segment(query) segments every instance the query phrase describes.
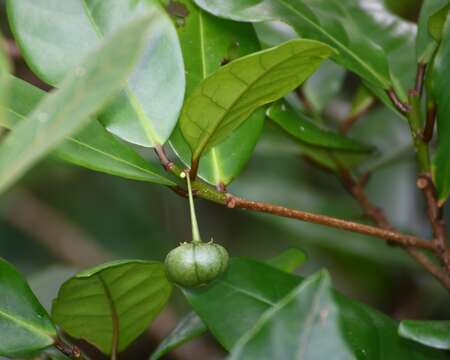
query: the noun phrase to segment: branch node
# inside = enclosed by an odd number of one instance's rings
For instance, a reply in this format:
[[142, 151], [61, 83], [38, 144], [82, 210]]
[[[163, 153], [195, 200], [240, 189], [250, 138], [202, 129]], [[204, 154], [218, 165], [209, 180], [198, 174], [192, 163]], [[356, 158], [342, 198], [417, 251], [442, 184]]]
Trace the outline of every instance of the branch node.
[[403, 102], [399, 99], [397, 94], [393, 88], [387, 90], [387, 94], [390, 99], [394, 105], [401, 113], [406, 114], [409, 112], [411, 108], [409, 104]]

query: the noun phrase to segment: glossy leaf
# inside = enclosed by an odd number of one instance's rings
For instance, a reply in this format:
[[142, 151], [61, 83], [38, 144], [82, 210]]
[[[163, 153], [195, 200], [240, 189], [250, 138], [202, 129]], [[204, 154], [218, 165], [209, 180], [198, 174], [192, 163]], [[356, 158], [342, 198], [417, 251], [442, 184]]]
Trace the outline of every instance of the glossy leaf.
[[345, 69], [328, 60], [321, 67], [321, 68], [306, 81], [302, 89], [305, 96], [314, 108], [316, 112], [322, 112], [325, 108], [341, 89], [345, 78]]
[[[332, 58], [341, 65], [354, 72], [378, 89], [387, 89], [394, 86], [402, 96], [406, 96], [407, 85], [411, 82], [415, 67], [414, 60], [411, 56], [414, 52], [415, 26], [395, 16], [386, 9], [383, 0], [306, 0], [301, 2], [293, 0], [233, 0], [225, 2], [218, 0], [195, 0], [198, 5], [215, 15], [240, 21], [257, 22], [271, 20], [281, 20], [292, 26], [301, 37], [315, 39], [326, 43], [339, 51]], [[378, 91], [379, 96], [383, 96], [382, 92]], [[403, 86], [399, 84], [400, 79]]]
[[399, 335], [403, 337], [434, 348], [441, 349], [450, 349], [450, 321], [421, 321], [405, 320], [400, 323], [399, 330]]
[[434, 98], [437, 104], [438, 112], [437, 117], [438, 143], [436, 153], [434, 160], [434, 175], [440, 201], [445, 201], [450, 193], [450, 158], [448, 155], [450, 152], [450, 124], [448, 120], [450, 113], [450, 89], [448, 85], [448, 80], [450, 77], [450, 68], [449, 64], [450, 54], [450, 21], [447, 21], [443, 31], [443, 39], [434, 61], [434, 66], [432, 74], [432, 90]]
[[56, 330], [45, 310], [36, 298], [22, 275], [11, 265], [1, 258], [0, 261], [0, 356], [13, 357], [34, 355], [40, 351], [52, 345], [56, 334]]
[[333, 171], [339, 170], [341, 164], [351, 168], [356, 165], [366, 158], [373, 151], [372, 147], [360, 143], [335, 132], [321, 128], [315, 124], [302, 113], [295, 110], [285, 102], [277, 102], [268, 109], [267, 113], [268, 117], [272, 120], [284, 131], [300, 144], [301, 152], [308, 158]]
[[190, 312], [179, 322], [174, 330], [160, 343], [158, 347], [155, 351], [150, 358], [150, 360], [156, 360], [160, 358], [174, 349], [205, 333], [207, 330], [206, 326], [203, 322], [194, 312]]
[[319, 42], [308, 40], [293, 40], [282, 45], [243, 57], [223, 67], [202, 82], [191, 95], [186, 102], [180, 121], [180, 125], [184, 136], [192, 150], [194, 160], [198, 160], [201, 154], [222, 141], [234, 130], [238, 128], [258, 108], [282, 97], [297, 87], [318, 68], [322, 61], [328, 57], [334, 51], [329, 47]]
[[54, 321], [72, 337], [83, 339], [95, 345], [104, 353], [111, 354], [114, 348], [121, 352], [144, 331], [167, 303], [170, 295], [172, 286], [166, 277], [164, 266], [158, 262], [124, 260], [105, 264], [79, 273], [67, 281], [61, 288], [52, 308], [52, 314]]
[[[251, 329], [262, 314], [273, 306], [295, 287], [302, 279], [257, 261], [232, 258], [227, 272], [219, 279], [211, 285], [202, 289], [183, 289], [184, 294], [193, 308], [202, 319], [217, 340], [227, 349], [231, 349], [241, 336]], [[226, 318], [222, 314], [227, 314]], [[225, 297], [227, 301], [223, 301]]]
[[[229, 351], [249, 331], [253, 331], [259, 320], [280, 306], [280, 302], [300, 285], [304, 284], [301, 278], [254, 261], [235, 258], [231, 260], [229, 269], [221, 278], [206, 288], [194, 290], [183, 290], [186, 297], [193, 308], [199, 315], [219, 342]], [[335, 308], [339, 309], [339, 326], [333, 328], [339, 330], [340, 340], [344, 341], [347, 348], [351, 350], [352, 358], [373, 359], [413, 359], [418, 360], [445, 359], [445, 355], [440, 352], [422, 346], [401, 338], [397, 334], [397, 324], [386, 316], [366, 306], [353, 301], [333, 292]], [[289, 351], [288, 347], [298, 348], [298, 336], [295, 340], [285, 344], [285, 349], [280, 345], [281, 350]], [[278, 343], [282, 344], [284, 340], [292, 339], [286, 333], [285, 324], [280, 329], [285, 335], [278, 337]], [[333, 308], [328, 308], [328, 312], [319, 311], [319, 319], [333, 315]], [[274, 356], [266, 359], [291, 359], [296, 357]], [[308, 342], [323, 339], [319, 336], [307, 339]], [[334, 354], [330, 352], [326, 358], [334, 358]], [[324, 341], [322, 345], [324, 351], [328, 342]], [[299, 326], [301, 322], [296, 322], [295, 326]], [[314, 317], [307, 321], [315, 321]], [[316, 357], [313, 359], [321, 359], [324, 357]], [[222, 317], [225, 312], [227, 317]]]
[[292, 273], [307, 260], [307, 255], [301, 250], [297, 248], [292, 248], [270, 259], [267, 263], [276, 268], [280, 270], [284, 271], [288, 273]]
[[445, 6], [448, 4], [448, 0], [428, 0], [423, 3], [420, 14], [418, 24], [418, 31], [416, 43], [416, 53], [417, 61], [423, 63], [428, 63], [431, 59], [438, 45], [437, 41], [432, 37], [429, 28], [429, 22], [430, 18], [438, 12]]
[[90, 53], [84, 61], [61, 82], [58, 90], [48, 95], [22, 123], [17, 126], [14, 130], [0, 146], [0, 192], [3, 191], [21, 176], [33, 165], [67, 137], [75, 133], [88, 123], [89, 117], [101, 109], [104, 104], [114, 95], [120, 91], [125, 80], [133, 68], [141, 53], [144, 43], [145, 35], [152, 17], [146, 16], [133, 21], [121, 30], [108, 37], [102, 45]]
[[[186, 317], [181, 320], [177, 326], [166, 338], [159, 346], [153, 355], [149, 360], [155, 360], [172, 350], [179, 347], [185, 343], [205, 333], [208, 329], [202, 320], [194, 313], [189, 313]], [[288, 273], [292, 272], [304, 262], [307, 258], [306, 254], [301, 250], [296, 248], [292, 248], [267, 261], [267, 264], [275, 268]]]
[[[185, 61], [187, 88], [186, 93], [188, 97], [201, 82], [224, 64], [242, 56], [252, 53], [259, 50], [259, 44], [251, 25], [220, 19], [201, 10], [190, 0], [177, 1], [177, 7], [184, 6], [184, 12], [189, 15], [181, 17], [176, 10], [169, 6], [169, 12], [178, 20], [179, 25], [177, 29]], [[226, 141], [212, 148], [203, 157], [199, 171], [199, 176], [211, 183], [216, 185], [221, 184], [227, 185], [239, 174], [249, 159], [258, 140], [262, 130], [265, 114], [261, 111], [256, 113], [241, 127], [235, 130]], [[177, 127], [171, 138], [171, 144], [177, 154], [185, 164], [189, 165], [192, 155], [188, 145]], [[181, 14], [181, 8], [177, 11]]]
[[[96, 120], [92, 120], [80, 133], [71, 137], [56, 148], [55, 152], [60, 158], [73, 164], [85, 167], [89, 169], [129, 179], [145, 181], [166, 185], [176, 185], [159, 166], [149, 163], [128, 146], [118, 140], [104, 129]], [[11, 87], [11, 100], [6, 108], [6, 119], [0, 119], [0, 125], [12, 129], [28, 116], [44, 97], [45, 92], [15, 77], [10, 77]]]
[[158, 0], [121, 1], [67, 0], [63, 2], [51, 0], [9, 0], [8, 5], [8, 14], [11, 26], [24, 57], [35, 73], [43, 80], [52, 85], [58, 85], [65, 74], [75, 67], [80, 60], [105, 37], [128, 21], [148, 11], [154, 14], [151, 31], [147, 35], [147, 45], [139, 64], [128, 80], [128, 86], [108, 108], [100, 118], [109, 131], [128, 141], [145, 146], [152, 146], [166, 142], [175, 126], [182, 104], [185, 86], [183, 62], [175, 29], [172, 22], [160, 5]]
[[271, 309], [262, 315], [252, 330], [247, 333], [236, 345], [233, 349], [230, 358], [234, 360], [243, 359], [249, 360], [258, 359], [323, 359], [331, 357], [338, 359], [352, 359], [354, 356], [348, 343], [347, 344], [339, 323], [339, 308], [334, 300], [329, 276], [325, 271], [307, 279]]

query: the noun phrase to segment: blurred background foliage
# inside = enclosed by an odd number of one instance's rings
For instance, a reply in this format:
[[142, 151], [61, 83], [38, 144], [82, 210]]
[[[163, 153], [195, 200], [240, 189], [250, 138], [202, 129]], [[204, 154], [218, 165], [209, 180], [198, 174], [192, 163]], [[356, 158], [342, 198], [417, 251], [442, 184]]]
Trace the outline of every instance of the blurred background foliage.
[[[68, 277], [72, 270], [111, 258], [137, 258], [162, 260], [170, 249], [189, 238], [190, 232], [187, 202], [167, 189], [154, 185], [125, 180], [92, 172], [49, 158], [34, 169], [13, 189], [3, 196], [0, 206], [0, 254], [28, 274], [35, 289], [48, 307], [59, 282]], [[308, 253], [309, 259], [299, 272], [304, 276], [324, 267], [329, 269], [337, 288], [347, 295], [370, 304], [396, 318], [450, 318], [450, 301], [448, 295], [433, 278], [421, 270], [402, 251], [376, 240], [359, 235], [267, 215], [233, 211], [199, 200], [197, 206], [201, 229], [204, 238], [212, 237], [227, 247], [232, 255], [267, 259], [290, 247], [300, 247]], [[298, 144], [288, 140], [275, 125], [267, 121], [263, 135], [247, 168], [230, 187], [231, 192], [252, 198], [337, 217], [365, 221], [357, 204], [345, 191], [336, 175], [323, 171], [302, 158]], [[351, 136], [377, 146], [378, 152], [375, 160], [365, 166], [377, 169], [371, 177], [367, 187], [369, 197], [385, 210], [395, 227], [429, 237], [430, 231], [424, 215], [423, 204], [415, 185], [415, 165], [407, 124], [381, 104], [377, 105], [351, 129]], [[355, 77], [334, 71], [330, 78], [336, 77], [337, 87], [323, 111], [329, 125], [336, 128], [351, 108], [351, 101], [359, 84]], [[180, 296], [174, 298], [170, 311], [166, 311], [150, 330], [150, 339], [155, 345], [174, 325], [177, 318], [185, 313], [186, 307]], [[415, 21], [421, 4], [421, 0], [386, 0], [391, 9], [407, 19]], [[149, 334], [129, 350], [129, 359], [147, 358]], [[23, 62], [19, 54], [15, 54], [15, 70], [18, 76], [41, 86]], [[196, 351], [209, 351], [209, 359], [222, 353], [207, 339], [203, 338], [188, 346], [197, 346]], [[5, 15], [5, 0], [0, 0], [1, 30], [10, 36]], [[186, 347], [167, 358], [195, 359]], [[140, 149], [150, 161], [157, 161], [152, 152]], [[321, 97], [330, 94], [315, 93]]]

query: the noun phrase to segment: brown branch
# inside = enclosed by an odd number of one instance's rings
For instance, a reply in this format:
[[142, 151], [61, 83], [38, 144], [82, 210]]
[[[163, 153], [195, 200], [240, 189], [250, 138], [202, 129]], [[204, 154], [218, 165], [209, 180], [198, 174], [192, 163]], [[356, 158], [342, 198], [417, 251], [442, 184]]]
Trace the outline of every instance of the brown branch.
[[443, 209], [438, 206], [437, 192], [434, 186], [432, 178], [430, 174], [422, 174], [418, 176], [417, 184], [418, 188], [422, 191], [427, 205], [427, 214], [430, 221], [433, 233], [433, 240], [435, 253], [439, 257], [448, 274], [450, 274], [450, 248], [447, 239], [447, 233], [443, 215]]
[[387, 219], [382, 209], [374, 205], [369, 199], [365, 193], [364, 186], [367, 182], [367, 178], [363, 177], [363, 182], [355, 181], [351, 173], [346, 169], [341, 169], [340, 173], [342, 182], [344, 186], [347, 190], [358, 202], [363, 210], [365, 215], [370, 219], [373, 220], [378, 227], [388, 230], [393, 230], [393, 228]]
[[426, 72], [427, 64], [423, 63], [418, 63], [416, 75], [415, 88], [416, 92], [421, 96], [423, 92], [424, 82]]
[[168, 158], [165, 152], [164, 147], [160, 145], [156, 145], [154, 149], [154, 150], [160, 161], [162, 165], [166, 171], [171, 171], [174, 165]]
[[350, 115], [346, 118], [345, 118], [341, 124], [339, 129], [341, 133], [345, 134], [349, 132], [349, 131], [359, 119], [365, 115], [374, 107], [376, 101], [372, 101], [370, 104], [360, 111], [356, 113]]
[[393, 88], [390, 89], [386, 91], [388, 96], [394, 105], [401, 113], [405, 114], [409, 112], [410, 111], [410, 107], [409, 104], [403, 102], [399, 99], [397, 94]]
[[57, 349], [63, 354], [72, 359], [76, 359], [83, 360], [84, 358], [82, 355], [81, 351], [78, 347], [71, 345], [69, 345], [64, 342], [59, 338], [56, 338], [55, 341], [54, 345], [56, 349]]
[[427, 102], [427, 110], [426, 121], [424, 129], [422, 131], [422, 140], [426, 143], [428, 144], [432, 139], [434, 131], [437, 112], [436, 106], [433, 102], [429, 102], [428, 104]]
[[394, 242], [404, 246], [410, 246], [425, 249], [433, 249], [433, 244], [429, 241], [421, 239], [411, 235], [404, 234], [397, 232], [383, 229], [358, 223], [335, 218], [288, 208], [267, 203], [253, 201], [238, 197], [231, 194], [227, 194], [229, 208], [238, 208], [261, 212], [317, 224], [371, 236]]
[[[375, 206], [369, 199], [365, 193], [363, 183], [356, 181], [348, 170], [343, 169], [341, 172], [341, 179], [344, 185], [347, 189], [359, 203], [364, 212], [375, 224], [381, 228], [392, 231], [395, 230], [388, 220], [382, 209]], [[435, 265], [425, 254], [414, 248], [406, 246], [405, 249], [408, 253], [411, 256], [439, 281], [446, 289], [450, 291], [450, 278]]]

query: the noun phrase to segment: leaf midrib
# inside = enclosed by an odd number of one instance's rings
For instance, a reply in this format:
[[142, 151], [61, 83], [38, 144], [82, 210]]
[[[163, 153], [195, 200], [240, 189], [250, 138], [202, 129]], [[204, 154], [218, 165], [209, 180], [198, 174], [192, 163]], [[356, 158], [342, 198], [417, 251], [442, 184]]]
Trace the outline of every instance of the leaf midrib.
[[[147, 169], [141, 167], [135, 164], [131, 163], [112, 154], [101, 150], [88, 144], [84, 142], [80, 141], [73, 137], [69, 137], [66, 139], [73, 142], [76, 144], [98, 153], [118, 162], [126, 165], [136, 169], [155, 178], [159, 178], [167, 182], [167, 180], [153, 173]], [[25, 116], [13, 110], [8, 108], [9, 109], [5, 109], [20, 118], [25, 120]]]
[[27, 322], [21, 318], [12, 316], [8, 314], [2, 310], [0, 310], [0, 317], [2, 317], [26, 329], [35, 334], [40, 338], [49, 340], [53, 338], [52, 337], [50, 333], [46, 330], [42, 328], [40, 328], [32, 324]]
[[[206, 54], [205, 41], [206, 43], [205, 36], [204, 25], [203, 14], [203, 10], [199, 9], [199, 26], [200, 48], [200, 53], [202, 68], [202, 81], [207, 77]], [[218, 183], [222, 180], [222, 176], [219, 163], [219, 159], [217, 151], [214, 147], [210, 149], [213, 169], [213, 176]]]
[[[300, 53], [294, 53], [289, 56], [271, 67], [264, 69], [255, 79], [248, 83], [242, 92], [236, 98], [230, 105], [228, 108], [224, 108], [224, 114], [218, 118], [216, 125], [212, 128], [210, 132], [202, 129], [202, 133], [199, 137], [200, 141], [198, 141], [199, 145], [193, 152], [193, 159], [198, 159], [206, 147], [210, 138], [212, 138], [215, 133], [220, 126], [223, 120], [227, 117], [231, 110], [248, 91], [252, 89], [255, 84], [268, 73], [278, 66], [290, 60], [294, 57]], [[236, 63], [230, 63], [221, 69], [227, 69]], [[203, 95], [201, 96], [206, 96], [211, 99], [209, 95]], [[237, 76], [232, 73], [231, 74], [236, 78]], [[208, 135], [205, 139], [204, 133]], [[246, 60], [245, 56], [242, 61]], [[261, 52], [258, 56], [262, 56]]]
[[279, 2], [285, 7], [296, 14], [313, 27], [317, 29], [321, 33], [324, 35], [343, 49], [350, 55], [364, 68], [376, 79], [384, 86], [388, 84], [391, 85], [389, 78], [386, 84], [386, 79], [375, 71], [365, 62], [356, 54], [337, 39], [330, 34], [322, 27], [318, 25], [291, 5], [284, 0], [276, 0]]

